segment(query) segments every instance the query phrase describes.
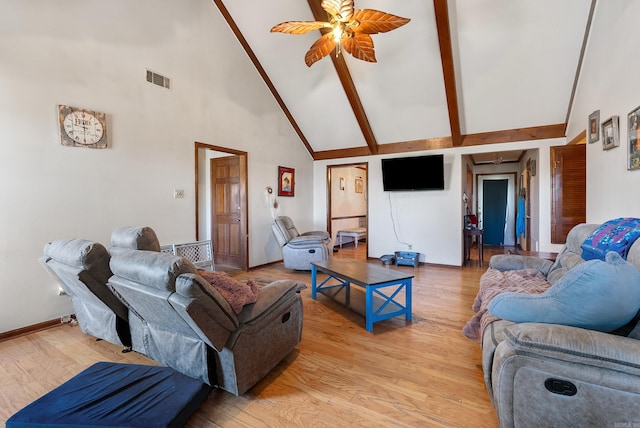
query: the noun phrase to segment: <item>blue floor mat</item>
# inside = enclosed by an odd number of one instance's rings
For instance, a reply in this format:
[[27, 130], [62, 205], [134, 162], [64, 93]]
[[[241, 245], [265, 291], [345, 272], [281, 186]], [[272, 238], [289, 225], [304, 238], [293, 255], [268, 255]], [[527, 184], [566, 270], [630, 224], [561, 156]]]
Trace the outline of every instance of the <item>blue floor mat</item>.
[[142, 428], [169, 427], [181, 427], [209, 394], [211, 387], [198, 380], [186, 376], [170, 368], [164, 367], [100, 362], [93, 365], [50, 392], [19, 411], [7, 420], [5, 428], [64, 427], [138, 427]]

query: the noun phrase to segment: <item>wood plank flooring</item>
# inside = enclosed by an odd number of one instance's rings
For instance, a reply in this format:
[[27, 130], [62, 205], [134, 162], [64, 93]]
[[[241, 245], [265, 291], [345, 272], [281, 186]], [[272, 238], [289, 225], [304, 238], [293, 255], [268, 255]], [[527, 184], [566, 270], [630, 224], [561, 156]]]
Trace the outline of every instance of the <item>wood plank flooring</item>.
[[[479, 278], [486, 268], [491, 250], [485, 249], [485, 267], [479, 267], [474, 259], [464, 268], [423, 265], [417, 269], [405, 266], [391, 268], [415, 273], [413, 285], [413, 321], [408, 322], [402, 317], [374, 324], [374, 333], [366, 332], [364, 319], [321, 295], [314, 301], [310, 296], [310, 273], [286, 271], [281, 263], [238, 275], [239, 278], [295, 279], [306, 283], [309, 287], [301, 292], [304, 305], [303, 339], [295, 351], [244, 396], [238, 397], [215, 389], [188, 422], [187, 427], [470, 427], [498, 427], [497, 419], [486, 392], [482, 376], [480, 346], [463, 335], [460, 329], [473, 314], [471, 306], [477, 290]], [[137, 353], [122, 354], [120, 348], [84, 334], [77, 326], [63, 325], [0, 343], [0, 421], [5, 421], [9, 416], [95, 362], [108, 361], [144, 364], [154, 363]], [[339, 258], [366, 258], [366, 244], [362, 243], [357, 248], [345, 247], [334, 255]]]

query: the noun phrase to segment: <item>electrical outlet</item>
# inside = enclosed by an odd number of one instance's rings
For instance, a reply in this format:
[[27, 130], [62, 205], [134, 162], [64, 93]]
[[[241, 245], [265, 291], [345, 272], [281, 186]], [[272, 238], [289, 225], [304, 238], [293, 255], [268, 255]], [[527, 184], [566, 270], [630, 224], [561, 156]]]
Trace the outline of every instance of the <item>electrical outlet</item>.
[[72, 319], [71, 315], [65, 315], [61, 317], [61, 322], [62, 324], [66, 324], [71, 323]]
[[180, 189], [175, 189], [174, 192], [174, 197], [175, 199], [179, 199], [184, 198], [184, 190]]

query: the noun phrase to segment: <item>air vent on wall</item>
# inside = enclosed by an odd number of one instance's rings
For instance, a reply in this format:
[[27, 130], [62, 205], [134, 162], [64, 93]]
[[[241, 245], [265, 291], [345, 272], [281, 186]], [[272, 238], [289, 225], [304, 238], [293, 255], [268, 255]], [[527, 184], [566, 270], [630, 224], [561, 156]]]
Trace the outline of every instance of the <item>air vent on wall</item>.
[[170, 89], [170, 79], [154, 72], [147, 70], [146, 73], [146, 80], [149, 82], [154, 84], [165, 88]]

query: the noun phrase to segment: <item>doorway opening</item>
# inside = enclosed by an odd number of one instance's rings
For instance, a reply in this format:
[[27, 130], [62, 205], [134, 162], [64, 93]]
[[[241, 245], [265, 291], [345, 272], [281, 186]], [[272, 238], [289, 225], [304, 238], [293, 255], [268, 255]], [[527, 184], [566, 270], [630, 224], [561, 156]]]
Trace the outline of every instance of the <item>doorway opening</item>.
[[196, 240], [210, 239], [213, 245], [214, 261], [217, 270], [232, 272], [237, 271], [247, 271], [249, 266], [248, 253], [248, 220], [247, 211], [248, 207], [247, 192], [247, 153], [233, 149], [196, 142], [195, 147], [195, 210]]
[[368, 162], [360, 163], [333, 165], [327, 166], [327, 227], [334, 244], [334, 257], [343, 258], [353, 258], [365, 260], [368, 258], [368, 236]]
[[[485, 180], [507, 180], [507, 206], [500, 209], [505, 213], [498, 216], [505, 218], [499, 227], [505, 233], [494, 242], [490, 236], [482, 241], [488, 246], [484, 250], [491, 252], [491, 245], [498, 245], [495, 250], [520, 254], [532, 251], [538, 251], [539, 231], [540, 182], [537, 165], [540, 157], [539, 148], [533, 148], [496, 152], [487, 152], [475, 153], [462, 156], [465, 172], [463, 176], [462, 201], [462, 212], [466, 215], [471, 215], [476, 222], [476, 227], [483, 230], [483, 237], [492, 233], [484, 230], [486, 221], [485, 192]], [[488, 204], [490, 213], [495, 204], [490, 201]], [[466, 216], [463, 220], [463, 227], [467, 227]], [[491, 188], [489, 194], [494, 192]]]
[[484, 244], [490, 246], [516, 246], [515, 224], [516, 218], [516, 173], [509, 174], [481, 174], [477, 175], [478, 203], [478, 227], [484, 231]]

